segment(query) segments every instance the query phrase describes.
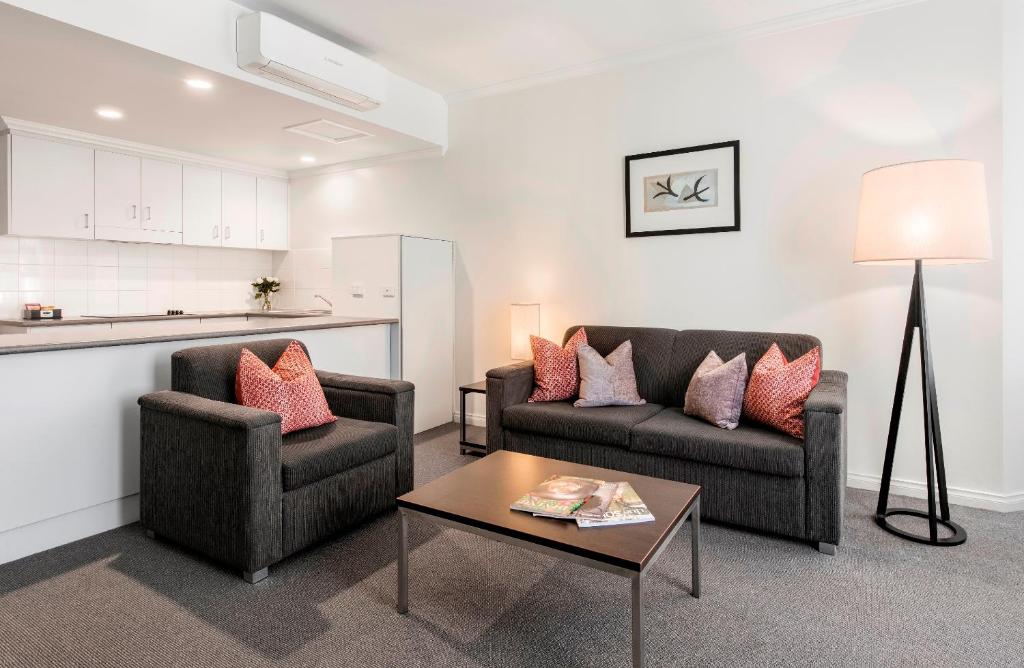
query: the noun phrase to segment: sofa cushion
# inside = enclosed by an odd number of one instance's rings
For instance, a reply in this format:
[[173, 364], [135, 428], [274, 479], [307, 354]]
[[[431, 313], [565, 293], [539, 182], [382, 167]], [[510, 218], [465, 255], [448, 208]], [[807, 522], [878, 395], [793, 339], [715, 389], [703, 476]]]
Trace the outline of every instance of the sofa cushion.
[[287, 491], [299, 488], [345, 471], [395, 452], [398, 444], [398, 430], [394, 425], [339, 417], [336, 422], [325, 425], [288, 434], [282, 437], [281, 459], [283, 489]]
[[804, 474], [804, 449], [800, 440], [773, 430], [742, 422], [735, 430], [724, 430], [695, 418], [684, 415], [680, 408], [666, 408], [651, 418], [634, 426], [631, 433], [630, 449], [634, 451], [780, 476], [799, 477]]
[[649, 404], [634, 406], [617, 406], [578, 408], [567, 402], [549, 402], [517, 404], [504, 409], [502, 413], [502, 426], [507, 429], [578, 441], [628, 448], [630, 430], [633, 426], [655, 415], [663, 408], [658, 404]]

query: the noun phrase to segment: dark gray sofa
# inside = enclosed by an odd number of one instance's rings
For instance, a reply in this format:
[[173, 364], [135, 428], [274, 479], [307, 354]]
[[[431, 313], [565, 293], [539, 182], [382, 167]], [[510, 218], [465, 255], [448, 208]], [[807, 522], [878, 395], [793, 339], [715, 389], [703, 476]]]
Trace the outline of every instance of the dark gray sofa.
[[[642, 406], [575, 408], [568, 402], [526, 403], [533, 387], [533, 363], [529, 361], [493, 369], [487, 372], [487, 452], [504, 449], [702, 485], [702, 514], [707, 518], [817, 543], [819, 550], [832, 554], [841, 540], [846, 472], [846, 373], [826, 370], [805, 404], [805, 441], [745, 421], [731, 432], [683, 414], [681, 408], [690, 378], [711, 349], [727, 360], [744, 351], [750, 369], [775, 341], [791, 361], [821, 343], [808, 335], [749, 332], [586, 326], [589, 343], [604, 356], [624, 341], [631, 340], [639, 393], [648, 403]], [[568, 329], [564, 341], [577, 331], [579, 326]]]
[[[280, 415], [235, 404], [234, 381], [242, 344], [187, 348], [172, 355], [172, 390], [141, 396], [141, 525], [151, 533], [183, 545], [240, 570], [249, 583], [263, 579], [273, 563], [370, 516], [396, 506], [396, 497], [413, 489], [413, 385], [407, 382], [316, 372], [337, 422], [281, 436]], [[245, 346], [272, 367], [291, 339], [248, 342]]]

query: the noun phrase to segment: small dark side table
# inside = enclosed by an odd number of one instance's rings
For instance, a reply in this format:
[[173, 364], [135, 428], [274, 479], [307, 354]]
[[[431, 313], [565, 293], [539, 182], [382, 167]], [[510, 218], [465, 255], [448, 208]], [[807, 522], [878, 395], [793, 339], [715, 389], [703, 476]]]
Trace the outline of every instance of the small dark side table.
[[466, 395], [472, 393], [477, 393], [486, 395], [486, 380], [459, 386], [460, 396], [460, 454], [464, 455], [467, 454], [486, 455], [486, 444], [475, 443], [467, 440]]

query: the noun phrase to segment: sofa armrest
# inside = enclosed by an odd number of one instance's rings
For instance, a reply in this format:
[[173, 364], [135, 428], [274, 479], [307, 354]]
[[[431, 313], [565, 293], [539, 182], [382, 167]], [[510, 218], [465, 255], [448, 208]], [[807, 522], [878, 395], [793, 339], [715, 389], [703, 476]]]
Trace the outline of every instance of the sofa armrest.
[[414, 385], [408, 381], [381, 379], [317, 371], [317, 376], [332, 412], [341, 417], [392, 424], [399, 429], [399, 441], [396, 456], [396, 489], [398, 495], [411, 491], [414, 485], [413, 437], [414, 433]]
[[140, 521], [146, 528], [218, 560], [248, 572], [256, 572], [281, 559], [281, 430], [279, 414], [212, 400], [185, 393], [166, 391], [141, 396], [140, 487]]
[[841, 539], [845, 496], [847, 467], [847, 374], [840, 371], [827, 370], [822, 372], [818, 384], [805, 402], [805, 480], [807, 492], [806, 513], [806, 531], [811, 540], [838, 545]]
[[487, 395], [486, 422], [486, 440], [488, 453], [503, 449], [502, 411], [507, 407], [526, 402], [532, 392], [534, 384], [534, 366], [532, 361], [526, 361], [489, 370], [486, 374]]

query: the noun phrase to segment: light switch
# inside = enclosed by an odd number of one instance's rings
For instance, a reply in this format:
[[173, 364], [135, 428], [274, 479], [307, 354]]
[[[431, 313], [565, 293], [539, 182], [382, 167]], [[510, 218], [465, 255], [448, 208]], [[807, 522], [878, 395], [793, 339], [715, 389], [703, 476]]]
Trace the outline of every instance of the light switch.
[[382, 297], [387, 298], [395, 298], [395, 289], [392, 287], [383, 287], [382, 292]]
[[360, 282], [351, 284], [351, 295], [354, 297], [364, 297], [364, 285]]

